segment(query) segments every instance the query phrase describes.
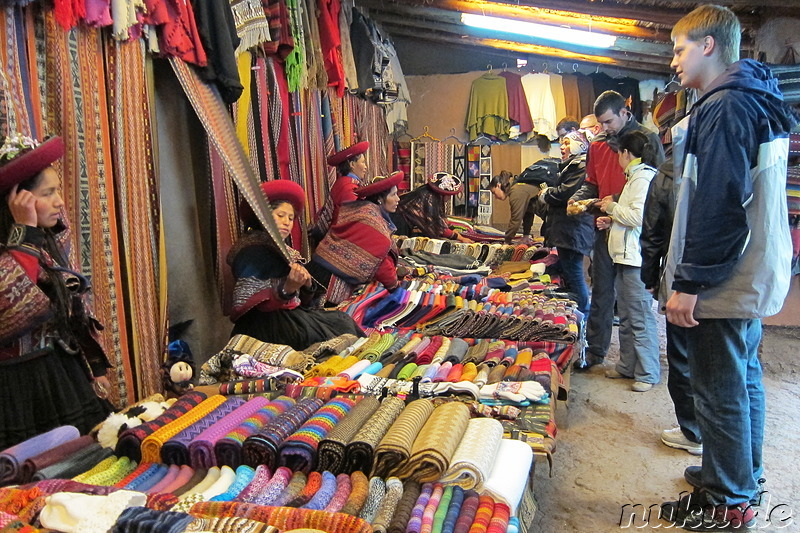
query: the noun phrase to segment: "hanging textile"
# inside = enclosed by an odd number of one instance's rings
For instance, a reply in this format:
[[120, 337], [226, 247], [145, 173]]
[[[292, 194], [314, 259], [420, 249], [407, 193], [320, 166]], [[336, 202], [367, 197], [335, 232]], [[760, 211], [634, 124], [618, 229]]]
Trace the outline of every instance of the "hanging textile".
[[[21, 27], [32, 27], [32, 22], [25, 21], [26, 13], [20, 7], [5, 7], [4, 12], [4, 24], [0, 25], [0, 37], [3, 43], [0, 49], [0, 64], [2, 68], [0, 99], [0, 122], [3, 126], [2, 135], [19, 132], [40, 140], [43, 135], [38, 129], [41, 125], [41, 117], [38, 113], [39, 105], [34, 105], [33, 98], [38, 101], [39, 93], [30, 85], [38, 81], [35, 76], [28, 76], [28, 58], [26, 54], [26, 36], [31, 39], [34, 32], [20, 31]], [[29, 49], [34, 50], [33, 43], [29, 43]]]

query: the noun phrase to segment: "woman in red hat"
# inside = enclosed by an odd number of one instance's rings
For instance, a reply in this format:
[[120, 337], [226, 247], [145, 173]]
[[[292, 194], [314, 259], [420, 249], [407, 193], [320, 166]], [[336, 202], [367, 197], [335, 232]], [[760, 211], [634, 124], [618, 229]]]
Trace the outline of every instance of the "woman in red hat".
[[355, 189], [361, 186], [367, 175], [367, 162], [366, 153], [371, 145], [366, 140], [353, 145], [330, 156], [327, 160], [328, 165], [336, 167], [338, 176], [326, 198], [324, 205], [317, 215], [314, 225], [309, 231], [309, 235], [315, 242], [319, 242], [325, 235], [331, 226], [337, 219], [339, 209], [342, 204], [357, 200]]
[[64, 144], [59, 136], [40, 143], [16, 133], [7, 137], [0, 151], [0, 318], [0, 450], [61, 425], [73, 425], [85, 434], [108, 414], [104, 401], [111, 387], [105, 373], [111, 365], [94, 335], [101, 327], [91, 314], [83, 297], [89, 288], [88, 280], [69, 266], [69, 232], [64, 215], [59, 176], [50, 165], [63, 156]]
[[445, 172], [438, 172], [430, 176], [428, 182], [412, 191], [401, 196], [398, 208], [392, 218], [397, 228], [397, 234], [411, 237], [420, 235], [431, 238], [437, 238], [452, 239], [468, 243], [474, 242], [462, 236], [448, 227], [445, 210], [445, 199], [457, 194], [461, 191], [463, 186], [460, 178]]
[[397, 287], [398, 281], [396, 268], [398, 253], [392, 238], [395, 228], [391, 218], [399, 203], [397, 187], [404, 177], [403, 172], [395, 172], [388, 178], [376, 177], [371, 184], [354, 190], [360, 200], [342, 205], [337, 220], [317, 248], [309, 266], [314, 276], [322, 282], [328, 284], [327, 301], [336, 305], [347, 298], [356, 286], [377, 280], [390, 290]]
[[[297, 350], [303, 350], [313, 344], [347, 333], [363, 336], [363, 332], [348, 314], [337, 311], [327, 311], [320, 308], [321, 299], [325, 289], [316, 283], [303, 265], [301, 254], [290, 246], [286, 247], [293, 261], [288, 265], [275, 243], [249, 209], [242, 209], [242, 217], [249, 229], [229, 251], [228, 260], [236, 280], [233, 296], [231, 319], [235, 324], [231, 335], [244, 334], [266, 342], [288, 345]], [[303, 211], [305, 196], [303, 189], [297, 184], [288, 180], [279, 179], [260, 184], [270, 204], [274, 221], [283, 240], [289, 238]]]

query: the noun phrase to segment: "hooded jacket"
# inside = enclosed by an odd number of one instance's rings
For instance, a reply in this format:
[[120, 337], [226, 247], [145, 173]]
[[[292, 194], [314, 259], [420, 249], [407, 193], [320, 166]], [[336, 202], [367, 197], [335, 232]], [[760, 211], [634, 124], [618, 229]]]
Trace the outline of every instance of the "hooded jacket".
[[759, 318], [779, 312], [789, 289], [791, 252], [785, 191], [788, 151], [788, 133], [796, 121], [778, 89], [777, 81], [766, 66], [753, 60], [745, 59], [732, 64], [711, 85], [692, 109], [684, 142], [680, 188], [678, 192], [665, 280], [672, 290], [698, 295], [694, 318]]

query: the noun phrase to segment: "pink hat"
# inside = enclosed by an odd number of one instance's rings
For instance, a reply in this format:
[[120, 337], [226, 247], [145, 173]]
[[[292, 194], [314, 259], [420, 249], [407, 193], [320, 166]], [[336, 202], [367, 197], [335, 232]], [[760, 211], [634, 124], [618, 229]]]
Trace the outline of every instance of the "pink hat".
[[349, 160], [364, 153], [368, 150], [370, 145], [368, 141], [364, 141], [353, 145], [334, 154], [328, 157], [327, 162], [329, 166], [337, 166], [345, 161]]
[[0, 193], [6, 192], [14, 186], [38, 174], [64, 155], [64, 144], [61, 137], [55, 136], [41, 143], [20, 134], [7, 136], [4, 144], [0, 150]]
[[402, 180], [404, 176], [404, 172], [400, 171], [396, 171], [388, 177], [376, 176], [369, 185], [363, 186], [354, 190], [355, 194], [360, 198], [366, 198], [389, 190], [393, 187], [398, 185]]

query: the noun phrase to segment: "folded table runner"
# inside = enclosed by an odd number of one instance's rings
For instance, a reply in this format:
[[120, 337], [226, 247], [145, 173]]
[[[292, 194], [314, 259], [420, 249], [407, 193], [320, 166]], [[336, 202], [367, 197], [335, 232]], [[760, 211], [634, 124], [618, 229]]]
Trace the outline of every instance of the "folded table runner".
[[434, 411], [434, 406], [429, 400], [419, 399], [410, 403], [397, 418], [378, 445], [375, 451], [372, 471], [372, 475], [386, 478], [407, 460], [411, 453], [411, 449], [418, 434], [428, 419]]
[[[182, 465], [189, 464], [198, 469], [198, 465], [191, 463], [191, 457], [189, 449], [189, 445], [203, 433], [214, 426], [245, 403], [244, 399], [237, 397], [224, 397], [224, 400], [215, 407], [198, 418], [192, 423], [164, 442], [160, 449], [160, 458], [164, 463]], [[212, 406], [217, 395], [205, 401]], [[185, 416], [199, 415], [200, 411], [196, 412], [192, 411]], [[147, 444], [143, 443], [143, 447], [150, 446], [150, 441], [146, 439]], [[196, 409], [202, 410], [205, 406], [201, 404]], [[180, 424], [179, 420], [173, 424]]]
[[139, 426], [125, 430], [120, 436], [116, 448], [116, 456], [126, 456], [136, 461], [141, 461], [141, 443], [149, 436], [157, 430], [187, 413], [207, 398], [206, 394], [198, 391], [192, 391], [182, 396], [170, 407], [163, 413], [155, 419]]
[[348, 442], [345, 453], [345, 463], [343, 467], [343, 472], [348, 473], [358, 470], [369, 473], [372, 469], [375, 450], [381, 440], [398, 417], [405, 407], [405, 402], [394, 396], [387, 396], [380, 404], [378, 408]]
[[253, 467], [263, 464], [269, 465], [270, 469], [275, 469], [278, 456], [277, 452], [281, 442], [294, 432], [324, 404], [322, 400], [315, 398], [303, 398], [289, 408], [282, 414], [269, 422], [255, 434], [247, 438], [244, 442], [242, 451], [244, 464]]
[[294, 471], [302, 471], [308, 474], [316, 465], [319, 442], [356, 406], [356, 400], [342, 397], [331, 400], [322, 407], [295, 432], [286, 439], [279, 447], [280, 465], [289, 467]]
[[263, 397], [257, 397], [247, 401], [241, 400], [237, 407], [193, 438], [188, 445], [188, 452], [191, 465], [195, 468], [209, 468], [217, 465], [215, 450], [216, 443], [257, 411], [269, 404], [269, 400]]
[[63, 443], [50, 448], [35, 456], [27, 458], [20, 466], [20, 482], [25, 483], [31, 480], [36, 472], [64, 459], [82, 449], [96, 442], [91, 436], [86, 435]]
[[215, 444], [215, 454], [218, 465], [226, 465], [236, 468], [242, 464], [242, 450], [243, 444], [247, 438], [254, 434], [270, 421], [284, 412], [295, 404], [295, 400], [286, 396], [281, 396], [267, 404], [243, 421]]
[[21, 466], [25, 461], [61, 444], [79, 438], [80, 434], [79, 430], [73, 426], [60, 426], [40, 435], [33, 437], [6, 449], [0, 455], [0, 484], [10, 484], [19, 480]]
[[481, 490], [483, 484], [490, 474], [503, 434], [503, 428], [500, 422], [491, 418], [476, 418], [469, 421], [463, 436], [453, 456], [449, 467], [441, 479], [441, 483], [455, 484], [465, 489], [472, 489]]
[[345, 461], [347, 445], [369, 418], [377, 411], [381, 404], [379, 400], [372, 395], [359, 401], [341, 421], [320, 441], [317, 454], [318, 460], [317, 469], [321, 471], [328, 471], [336, 475], [345, 471]]

